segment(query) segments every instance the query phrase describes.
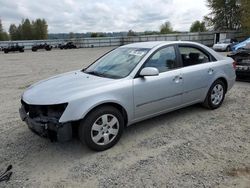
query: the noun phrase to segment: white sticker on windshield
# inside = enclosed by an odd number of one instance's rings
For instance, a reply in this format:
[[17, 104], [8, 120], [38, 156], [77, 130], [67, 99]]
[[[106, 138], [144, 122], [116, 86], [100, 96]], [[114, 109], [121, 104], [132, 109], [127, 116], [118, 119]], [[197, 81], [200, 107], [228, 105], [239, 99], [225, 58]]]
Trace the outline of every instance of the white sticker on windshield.
[[143, 51], [139, 51], [133, 50], [128, 54], [138, 56], [142, 56], [146, 53]]

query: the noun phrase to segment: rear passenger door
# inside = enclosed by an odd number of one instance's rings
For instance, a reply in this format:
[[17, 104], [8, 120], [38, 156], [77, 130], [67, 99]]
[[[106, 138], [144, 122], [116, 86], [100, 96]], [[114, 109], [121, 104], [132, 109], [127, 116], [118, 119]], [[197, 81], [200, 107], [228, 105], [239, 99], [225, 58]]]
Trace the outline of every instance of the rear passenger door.
[[199, 47], [194, 45], [179, 45], [179, 47], [178, 47], [182, 63], [182, 68], [181, 70], [183, 78], [183, 104], [189, 104], [201, 101], [205, 98], [207, 90], [210, 84], [214, 74], [214, 70], [213, 70], [211, 61], [213, 61], [212, 57], [206, 52]]

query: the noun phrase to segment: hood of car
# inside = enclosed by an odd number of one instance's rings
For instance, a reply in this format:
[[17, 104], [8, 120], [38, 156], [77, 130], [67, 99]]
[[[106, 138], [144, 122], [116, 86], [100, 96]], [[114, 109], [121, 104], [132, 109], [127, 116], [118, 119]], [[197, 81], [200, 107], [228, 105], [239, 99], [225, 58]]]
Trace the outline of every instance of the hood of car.
[[32, 85], [23, 93], [22, 98], [25, 102], [29, 104], [44, 105], [57, 104], [69, 102], [68, 100], [72, 97], [80, 93], [88, 91], [95, 89], [99, 87], [105, 86], [110, 83], [117, 81], [109, 78], [99, 77], [94, 75], [90, 75], [85, 73], [81, 71], [73, 71], [75, 72], [70, 72], [58, 75], [36, 83]]

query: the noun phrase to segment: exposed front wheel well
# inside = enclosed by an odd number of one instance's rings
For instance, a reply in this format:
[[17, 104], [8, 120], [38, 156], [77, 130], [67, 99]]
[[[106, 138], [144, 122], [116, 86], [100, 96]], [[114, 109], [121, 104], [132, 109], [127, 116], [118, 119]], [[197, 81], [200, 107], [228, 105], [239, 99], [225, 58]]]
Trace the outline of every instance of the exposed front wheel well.
[[105, 106], [111, 106], [115, 108], [123, 115], [124, 121], [124, 125], [126, 126], [128, 122], [128, 118], [126, 110], [119, 104], [112, 102], [107, 102], [109, 103], [104, 103], [97, 106], [92, 109], [87, 113], [85, 117], [87, 117], [89, 113], [96, 109], [97, 108], [99, 108]]

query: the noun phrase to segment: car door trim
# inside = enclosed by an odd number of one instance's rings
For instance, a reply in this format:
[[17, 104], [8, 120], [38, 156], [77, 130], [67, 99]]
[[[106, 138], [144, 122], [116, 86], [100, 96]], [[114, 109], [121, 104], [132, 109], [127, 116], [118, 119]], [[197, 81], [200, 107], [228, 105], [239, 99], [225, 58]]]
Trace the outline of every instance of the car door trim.
[[181, 94], [186, 94], [196, 90], [203, 89], [207, 88], [209, 86], [205, 86], [197, 88], [190, 90], [185, 91]]
[[157, 99], [143, 103], [136, 105], [136, 107], [140, 107], [146, 105], [146, 104], [150, 104], [156, 102], [164, 100], [168, 98], [170, 98], [182, 95], [184, 93], [177, 93], [177, 94], [170, 96]]

